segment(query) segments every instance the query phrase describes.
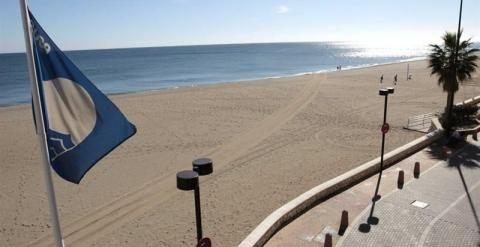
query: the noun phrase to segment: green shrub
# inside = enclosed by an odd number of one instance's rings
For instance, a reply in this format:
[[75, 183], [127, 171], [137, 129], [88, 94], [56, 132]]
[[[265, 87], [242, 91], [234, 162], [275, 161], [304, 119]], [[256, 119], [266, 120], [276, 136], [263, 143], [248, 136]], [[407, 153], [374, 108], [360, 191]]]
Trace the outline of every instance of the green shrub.
[[475, 117], [479, 109], [480, 108], [476, 105], [460, 105], [462, 106], [457, 106], [453, 107], [452, 112], [453, 115], [459, 118], [466, 118]]
[[439, 119], [440, 122], [443, 128], [447, 129], [450, 126], [462, 126], [469, 125], [476, 122], [474, 120], [479, 109], [480, 108], [476, 105], [463, 105], [459, 106], [454, 106], [452, 109], [452, 119], [448, 120], [446, 112], [442, 113]]

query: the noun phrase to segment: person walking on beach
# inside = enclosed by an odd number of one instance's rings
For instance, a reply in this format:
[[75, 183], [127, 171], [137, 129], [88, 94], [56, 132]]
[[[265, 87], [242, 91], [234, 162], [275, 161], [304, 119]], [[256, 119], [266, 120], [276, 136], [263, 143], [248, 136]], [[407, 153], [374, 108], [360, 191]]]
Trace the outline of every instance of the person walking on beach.
[[397, 82], [398, 76], [399, 75], [395, 74], [394, 79], [394, 83], [396, 86]]
[[384, 75], [382, 74], [380, 78], [380, 83], [383, 83]]

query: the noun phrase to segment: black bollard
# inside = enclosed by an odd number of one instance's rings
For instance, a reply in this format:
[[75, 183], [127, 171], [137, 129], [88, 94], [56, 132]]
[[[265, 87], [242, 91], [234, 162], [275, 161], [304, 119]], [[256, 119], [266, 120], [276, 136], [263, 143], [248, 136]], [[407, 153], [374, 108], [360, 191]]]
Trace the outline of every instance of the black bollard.
[[344, 210], [342, 212], [340, 225], [338, 233], [342, 237], [348, 227], [349, 223], [348, 216], [348, 211]]
[[415, 162], [414, 169], [414, 178], [418, 179], [420, 174], [420, 164], [419, 162]]
[[403, 189], [404, 181], [404, 171], [402, 170], [400, 170], [398, 174], [397, 187], [399, 189]]
[[332, 242], [332, 235], [328, 233], [325, 236], [325, 238], [324, 247], [332, 247], [333, 243]]

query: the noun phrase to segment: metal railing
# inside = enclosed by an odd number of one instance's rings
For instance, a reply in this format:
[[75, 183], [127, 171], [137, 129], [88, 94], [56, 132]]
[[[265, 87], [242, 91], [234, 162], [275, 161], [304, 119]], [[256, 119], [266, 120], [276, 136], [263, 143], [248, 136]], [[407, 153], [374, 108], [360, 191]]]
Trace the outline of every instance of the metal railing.
[[427, 132], [431, 125], [431, 120], [439, 114], [438, 112], [434, 112], [430, 113], [409, 117], [407, 121], [407, 125], [403, 128], [417, 131], [423, 132]]

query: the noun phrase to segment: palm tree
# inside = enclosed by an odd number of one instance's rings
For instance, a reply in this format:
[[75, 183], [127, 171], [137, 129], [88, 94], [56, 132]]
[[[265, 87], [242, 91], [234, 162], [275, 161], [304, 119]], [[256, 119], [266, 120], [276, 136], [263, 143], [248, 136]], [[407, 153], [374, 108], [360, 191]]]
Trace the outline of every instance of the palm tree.
[[[471, 74], [475, 72], [478, 66], [476, 63], [479, 57], [475, 53], [479, 51], [479, 49], [472, 48], [472, 44], [471, 39], [469, 39], [459, 42], [458, 52], [456, 49], [457, 41], [457, 37], [456, 33], [446, 32], [442, 37], [443, 42], [442, 46], [436, 45], [429, 45], [432, 49], [428, 57], [429, 61], [429, 68], [431, 68], [431, 75], [438, 75], [438, 84], [443, 87], [443, 91], [448, 93], [447, 100], [447, 104], [445, 109], [446, 115], [446, 125], [447, 133], [450, 132], [452, 125], [452, 109], [454, 101], [454, 95], [459, 89], [459, 82], [463, 82], [471, 78]], [[462, 32], [460, 32], [459, 39], [461, 36]]]

